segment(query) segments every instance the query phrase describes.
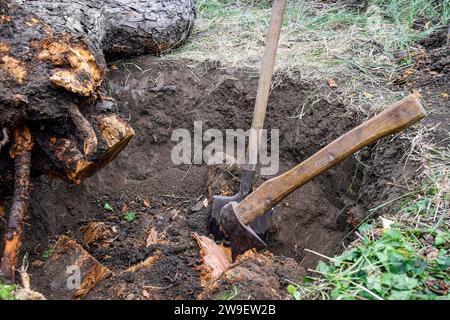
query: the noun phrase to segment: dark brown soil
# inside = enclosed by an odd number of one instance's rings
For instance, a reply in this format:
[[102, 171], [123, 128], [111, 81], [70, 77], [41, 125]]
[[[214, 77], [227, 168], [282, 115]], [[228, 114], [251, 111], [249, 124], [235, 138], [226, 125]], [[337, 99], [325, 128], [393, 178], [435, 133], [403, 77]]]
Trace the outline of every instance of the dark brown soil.
[[450, 36], [446, 29], [434, 34], [422, 41], [422, 45], [425, 51], [425, 58], [417, 64], [415, 73], [406, 84], [407, 89], [412, 90], [414, 89], [419, 91], [423, 97], [431, 111], [425, 122], [432, 127], [437, 125], [434, 136], [433, 142], [442, 147], [448, 146], [450, 139], [449, 133], [450, 128], [450, 44], [449, 46]]
[[[255, 72], [244, 70], [229, 70], [214, 62], [173, 61], [149, 57], [143, 57], [132, 62], [118, 63], [118, 70], [110, 73], [108, 83], [110, 94], [116, 97], [124, 115], [136, 130], [136, 137], [114, 162], [78, 187], [45, 176], [33, 179], [33, 191], [22, 253], [29, 252], [31, 261], [43, 260], [59, 235], [66, 234], [81, 242], [80, 228], [91, 221], [104, 221], [117, 227], [118, 237], [113, 241], [85, 246], [86, 250], [115, 273], [114, 277], [104, 281], [85, 298], [93, 299], [197, 299], [202, 292], [197, 267], [200, 263], [198, 248], [191, 233], [207, 234], [206, 226], [210, 208], [199, 208], [198, 203], [207, 197], [207, 166], [173, 166], [170, 156], [172, 148], [171, 135], [175, 128], [186, 128], [193, 131], [193, 121], [202, 120], [204, 128], [241, 128], [246, 130], [250, 125], [257, 84]], [[237, 286], [237, 298], [286, 298], [286, 279], [297, 282], [306, 267], [314, 267], [318, 257], [304, 253], [304, 247], [330, 256], [340, 250], [338, 246], [346, 234], [364, 218], [362, 212], [402, 192], [393, 186], [405, 183], [413, 171], [400, 160], [408, 146], [397, 138], [385, 140], [360, 152], [357, 159], [352, 157], [293, 193], [275, 208], [274, 226], [269, 236], [269, 250], [274, 254], [267, 268], [267, 281], [246, 281]], [[345, 106], [321, 99], [300, 121], [291, 117], [314, 86], [286, 78], [273, 90], [269, 103], [266, 127], [280, 129], [281, 173], [297, 164], [343, 133], [357, 125], [356, 118], [347, 112]], [[49, 285], [49, 275], [35, 262], [30, 270], [32, 286], [50, 298], [60, 298]], [[150, 268], [133, 273], [125, 269], [161, 251], [161, 258]], [[245, 261], [242, 267], [261, 275], [265, 269], [260, 262]], [[161, 241], [146, 248], [147, 233], [154, 227]], [[213, 292], [206, 293], [203, 297], [218, 297], [230, 288], [225, 283]], [[131, 222], [124, 221], [124, 213], [128, 211], [136, 212], [137, 218]], [[113, 212], [104, 209], [105, 203], [111, 204]], [[258, 296], [248, 296], [253, 287]]]

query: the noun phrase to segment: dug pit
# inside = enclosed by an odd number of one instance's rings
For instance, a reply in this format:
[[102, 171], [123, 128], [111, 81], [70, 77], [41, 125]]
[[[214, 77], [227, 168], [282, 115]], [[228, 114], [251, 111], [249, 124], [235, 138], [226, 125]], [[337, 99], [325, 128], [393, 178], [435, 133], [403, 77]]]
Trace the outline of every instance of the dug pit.
[[[241, 266], [252, 275], [245, 285], [221, 281], [211, 293], [202, 294], [199, 267], [199, 250], [192, 233], [207, 235], [207, 224], [211, 201], [209, 191], [220, 191], [221, 187], [208, 180], [207, 165], [173, 165], [170, 155], [175, 142], [171, 141], [172, 132], [180, 127], [193, 131], [194, 121], [202, 121], [204, 129], [247, 129], [251, 121], [257, 86], [257, 72], [253, 70], [230, 69], [213, 62], [177, 61], [147, 57], [143, 57], [131, 62], [113, 64], [107, 83], [109, 94], [116, 98], [121, 112], [136, 131], [136, 137], [114, 162], [81, 185], [76, 186], [44, 176], [34, 178], [28, 223], [25, 232], [23, 251], [29, 253], [32, 267], [30, 271], [34, 288], [50, 298], [64, 298], [50, 284], [52, 275], [46, 274], [44, 265], [57, 238], [64, 234], [83, 244], [83, 232], [89, 223], [100, 222], [114, 230], [111, 238], [84, 242], [84, 248], [114, 274], [91, 291], [85, 298], [162, 299], [220, 298], [234, 287], [236, 298], [285, 298], [286, 279], [297, 282], [306, 269], [316, 266], [318, 256], [304, 253], [305, 248], [330, 256], [340, 251], [339, 245], [347, 234], [362, 221], [368, 209], [395, 197], [401, 191], [394, 188], [408, 180], [413, 172], [402, 160], [407, 146], [398, 138], [384, 139], [374, 146], [365, 149], [291, 194], [276, 209], [268, 244], [273, 256], [243, 262]], [[280, 173], [296, 165], [345, 132], [359, 124], [361, 118], [343, 104], [328, 101], [319, 94], [311, 98], [316, 86], [277, 73], [270, 98], [265, 127], [280, 130]], [[156, 257], [149, 266], [132, 272], [128, 269], [150, 257]], [[229, 175], [233, 189], [238, 185], [239, 176]], [[294, 117], [301, 109], [303, 118]], [[263, 182], [264, 178], [258, 178], [257, 185]]]

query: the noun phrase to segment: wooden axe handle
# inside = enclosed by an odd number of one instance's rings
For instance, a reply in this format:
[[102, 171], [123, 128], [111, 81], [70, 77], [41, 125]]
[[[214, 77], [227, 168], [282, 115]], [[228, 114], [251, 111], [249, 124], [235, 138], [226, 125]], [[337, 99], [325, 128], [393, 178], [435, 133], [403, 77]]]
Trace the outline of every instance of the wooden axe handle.
[[272, 9], [268, 34], [267, 33], [263, 59], [254, 110], [249, 140], [248, 155], [249, 158], [246, 164], [246, 170], [255, 171], [258, 155], [258, 148], [261, 130], [263, 127], [271, 86], [274, 68], [278, 46], [282, 24], [287, 2], [287, 0], [275, 0]]
[[281, 201], [285, 197], [298, 188], [361, 149], [386, 136], [401, 131], [417, 122], [424, 117], [426, 113], [419, 100], [415, 95], [410, 95], [335, 140], [306, 160], [292, 169], [281, 175], [271, 179], [262, 184], [259, 188], [239, 203], [235, 210], [242, 223], [247, 225], [256, 218], [269, 210]]

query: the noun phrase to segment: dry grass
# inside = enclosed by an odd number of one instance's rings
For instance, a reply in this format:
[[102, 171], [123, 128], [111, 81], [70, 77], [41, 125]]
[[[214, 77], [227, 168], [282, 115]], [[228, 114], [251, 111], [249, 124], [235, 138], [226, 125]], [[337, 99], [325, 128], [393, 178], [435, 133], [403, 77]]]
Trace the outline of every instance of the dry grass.
[[[342, 4], [305, 0], [289, 1], [281, 37], [276, 67], [276, 73], [294, 77], [326, 87], [328, 79], [334, 79], [338, 86], [336, 91], [328, 94], [328, 99], [338, 99], [366, 116], [404, 95], [403, 91], [393, 92], [387, 85], [394, 75], [411, 62], [407, 58], [400, 66], [392, 54], [400, 50], [415, 51], [415, 43], [437, 29], [442, 28], [448, 18], [450, 5], [444, 0], [444, 4], [436, 5], [424, 0], [370, 0], [368, 7], [359, 11]], [[269, 1], [232, 0], [197, 0], [199, 17], [188, 43], [167, 56], [171, 58], [187, 58], [201, 61], [206, 60], [219, 60], [224, 67], [237, 67], [258, 70], [264, 47], [264, 38], [267, 31], [271, 5]], [[412, 17], [430, 16], [419, 26], [413, 26]]]

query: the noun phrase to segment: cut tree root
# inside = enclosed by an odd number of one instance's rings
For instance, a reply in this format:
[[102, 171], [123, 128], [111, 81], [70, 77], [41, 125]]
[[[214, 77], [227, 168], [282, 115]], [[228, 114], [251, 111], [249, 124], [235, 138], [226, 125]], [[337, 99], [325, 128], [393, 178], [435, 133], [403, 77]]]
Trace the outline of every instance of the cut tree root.
[[15, 174], [15, 182], [13, 200], [7, 229], [5, 233], [5, 245], [3, 257], [1, 261], [1, 272], [6, 276], [10, 276], [14, 282], [14, 271], [17, 257], [20, 245], [20, 239], [23, 228], [23, 221], [28, 209], [29, 198], [30, 194], [30, 175], [31, 153], [33, 146], [33, 142], [30, 131], [27, 127], [17, 127], [14, 131], [14, 144], [9, 154], [14, 158]]
[[68, 112], [76, 128], [83, 140], [83, 151], [85, 155], [89, 155], [97, 150], [97, 143], [98, 145], [97, 137], [94, 130], [89, 122], [82, 114], [79, 109], [77, 105], [73, 105], [68, 108]]

